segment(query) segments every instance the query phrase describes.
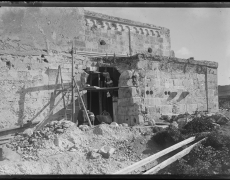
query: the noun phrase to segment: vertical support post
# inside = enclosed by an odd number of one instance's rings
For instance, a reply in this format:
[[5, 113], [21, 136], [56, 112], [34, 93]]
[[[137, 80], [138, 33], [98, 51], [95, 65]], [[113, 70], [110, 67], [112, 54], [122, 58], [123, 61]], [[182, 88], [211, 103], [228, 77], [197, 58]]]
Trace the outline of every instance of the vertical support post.
[[67, 121], [66, 107], [65, 99], [64, 92], [63, 78], [62, 77], [61, 67], [59, 64], [58, 69], [58, 70], [60, 74], [59, 73], [61, 80], [61, 86], [62, 90], [63, 102], [64, 109], [65, 113], [64, 112], [65, 118]]
[[75, 100], [74, 85], [74, 72], [75, 74], [74, 69], [75, 69], [74, 66], [74, 40], [72, 43], [72, 122], [74, 122], [75, 108]]
[[131, 43], [131, 31], [129, 26], [128, 31], [129, 29], [129, 52], [130, 56], [132, 56], [132, 52]]
[[[97, 92], [99, 93], [99, 114], [103, 113], [102, 112], [102, 102], [101, 95], [101, 91]], [[100, 88], [100, 73], [98, 73], [98, 85]]]
[[208, 91], [208, 80], [207, 75], [208, 77], [207, 67], [204, 68], [206, 68], [205, 71], [205, 82], [206, 96], [207, 110], [208, 113], [209, 111], [209, 104]]
[[[89, 108], [90, 106], [89, 110], [91, 111], [92, 103], [92, 91], [90, 91], [90, 103]], [[91, 72], [90, 76], [91, 74], [90, 79], [90, 86], [92, 86], [92, 78], [93, 74]]]

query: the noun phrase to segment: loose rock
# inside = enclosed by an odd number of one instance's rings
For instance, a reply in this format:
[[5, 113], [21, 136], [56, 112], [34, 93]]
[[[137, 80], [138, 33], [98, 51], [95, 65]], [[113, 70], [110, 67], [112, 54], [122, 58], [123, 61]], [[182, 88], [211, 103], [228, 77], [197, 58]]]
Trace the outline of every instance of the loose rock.
[[127, 127], [128, 127], [128, 124], [126, 123], [122, 123], [122, 126]]
[[29, 137], [33, 135], [33, 129], [31, 128], [27, 129], [23, 132], [23, 135], [28, 136], [29, 136]]
[[119, 126], [116, 122], [113, 122], [109, 125], [115, 126]]
[[87, 125], [80, 125], [79, 128], [80, 129], [83, 131], [85, 131], [89, 129], [89, 126]]
[[57, 131], [55, 132], [59, 133], [63, 133], [65, 131], [63, 129], [59, 128], [55, 130]]
[[179, 126], [177, 122], [175, 121], [174, 121], [170, 124], [176, 128], [179, 128]]
[[102, 155], [98, 153], [94, 152], [90, 151], [92, 152], [89, 152], [89, 158], [92, 159], [97, 159], [101, 157]]
[[187, 123], [187, 119], [185, 118], [179, 118], [177, 121], [179, 129], [182, 129]]

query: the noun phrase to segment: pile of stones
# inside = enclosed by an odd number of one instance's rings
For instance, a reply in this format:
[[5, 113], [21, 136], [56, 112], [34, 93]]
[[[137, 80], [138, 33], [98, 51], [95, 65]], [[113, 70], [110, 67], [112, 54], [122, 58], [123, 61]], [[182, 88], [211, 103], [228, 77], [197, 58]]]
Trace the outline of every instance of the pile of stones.
[[221, 127], [220, 126], [220, 125], [224, 125], [228, 123], [230, 121], [227, 117], [222, 114], [218, 113], [213, 114], [209, 114], [201, 112], [198, 112], [194, 114], [188, 114], [188, 113], [176, 115], [175, 117], [174, 115], [172, 116], [162, 115], [162, 117], [160, 119], [165, 121], [171, 123], [171, 125], [175, 127], [180, 129], [184, 128], [185, 125], [190, 122], [194, 120], [195, 119], [200, 118], [204, 118], [208, 121], [209, 121], [217, 128]]
[[9, 148], [21, 155], [23, 159], [27, 160], [31, 159], [34, 160], [38, 160], [37, 152], [41, 149], [46, 148], [44, 142], [47, 140], [55, 140], [55, 135], [64, 133], [66, 129], [75, 124], [69, 121], [62, 120], [60, 121], [53, 121], [45, 125], [41, 130], [34, 132], [30, 129], [25, 130], [23, 133], [19, 133], [12, 139], [11, 140], [7, 146]]

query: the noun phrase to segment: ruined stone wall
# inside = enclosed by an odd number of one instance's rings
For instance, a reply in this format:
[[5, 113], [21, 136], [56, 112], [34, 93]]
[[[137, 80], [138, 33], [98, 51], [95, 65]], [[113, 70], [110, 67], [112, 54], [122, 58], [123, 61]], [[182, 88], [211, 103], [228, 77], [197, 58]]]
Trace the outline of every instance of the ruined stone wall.
[[[159, 57], [155, 57], [138, 55], [135, 61], [130, 60], [137, 68], [129, 68], [125, 71], [124, 69], [119, 80], [119, 86], [131, 86], [128, 88], [119, 88], [118, 107], [118, 115], [119, 123], [125, 122], [133, 125], [136, 123], [144, 123], [146, 115], [150, 116], [156, 120], [162, 115], [167, 115], [178, 114], [188, 112], [193, 114], [196, 110], [214, 112], [218, 111], [217, 68], [217, 63], [214, 62], [202, 61], [187, 60], [175, 58]], [[133, 87], [132, 75], [137, 76], [139, 87]]]
[[[60, 93], [55, 99], [55, 94], [58, 94], [54, 90], [56, 86], [57, 74], [59, 64], [61, 67], [63, 80], [67, 87], [71, 80], [71, 56], [70, 51], [72, 47], [72, 39], [77, 36], [77, 40], [81, 40], [84, 30], [84, 13], [83, 8], [60, 8], [36, 7], [22, 8], [18, 7], [14, 8], [1, 8], [0, 19], [0, 82], [1, 86], [0, 91], [0, 129], [24, 124], [28, 120], [38, 121], [43, 120], [49, 111], [57, 102], [62, 95]], [[76, 68], [76, 80], [80, 86], [80, 77], [83, 69], [92, 64], [87, 58], [75, 55], [74, 60]], [[52, 119], [59, 119], [63, 117], [63, 103], [61, 102], [50, 117]], [[59, 77], [58, 85], [61, 82]], [[76, 110], [79, 109], [77, 105]]]
[[[136, 22], [128, 20], [88, 11], [85, 11], [85, 25], [86, 29], [84, 38], [76, 43], [79, 51], [86, 51], [104, 53], [111, 54], [111, 53], [128, 55], [132, 54], [133, 55], [139, 53], [144, 53], [148, 52], [154, 55], [159, 55], [170, 56], [171, 45], [170, 42], [170, 33], [169, 29], [148, 24]], [[104, 45], [100, 45], [100, 40], [104, 40], [106, 44]]]

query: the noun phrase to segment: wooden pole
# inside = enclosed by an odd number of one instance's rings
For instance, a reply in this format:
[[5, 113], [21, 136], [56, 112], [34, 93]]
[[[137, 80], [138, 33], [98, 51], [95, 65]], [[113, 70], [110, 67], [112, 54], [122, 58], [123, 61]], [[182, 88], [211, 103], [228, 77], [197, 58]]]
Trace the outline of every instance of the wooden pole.
[[76, 85], [78, 95], [80, 99], [85, 112], [88, 122], [91, 128], [92, 126], [92, 125], [89, 118], [86, 107], [85, 106], [84, 101], [83, 101], [81, 96], [80, 93], [79, 89], [75, 81], [74, 81]]
[[74, 63], [74, 40], [72, 43], [72, 122], [74, 122], [75, 108], [75, 101], [74, 86], [74, 74], [75, 76], [74, 68], [75, 70]]
[[64, 110], [65, 112], [64, 111], [65, 118], [67, 121], [66, 107], [65, 101], [65, 97], [63, 96], [64, 90], [63, 81], [62, 76], [61, 67], [59, 64], [58, 69], [60, 74], [61, 84], [62, 91], [63, 101]]
[[[99, 90], [98, 94], [99, 92], [99, 114], [103, 113], [102, 112], [102, 104], [101, 93]], [[98, 87], [100, 87], [100, 73], [98, 73]]]
[[154, 174], [158, 172], [158, 171], [171, 164], [177, 160], [183, 157], [189, 153], [193, 148], [204, 140], [207, 138], [205, 138], [192, 145], [186, 148], [180, 152], [168, 159], [159, 164], [151, 169], [145, 172], [144, 174]]
[[146, 165], [146, 164], [151, 162], [168, 153], [173, 151], [174, 150], [179, 148], [195, 140], [195, 137], [191, 137], [174, 145], [159, 152], [138, 162], [133, 164], [133, 165], [127, 167], [113, 174], [126, 174], [144, 165]]
[[[90, 100], [89, 109], [91, 112], [92, 102], [92, 91], [90, 91]], [[92, 86], [92, 78], [93, 74], [91, 72], [90, 74], [90, 86]]]

